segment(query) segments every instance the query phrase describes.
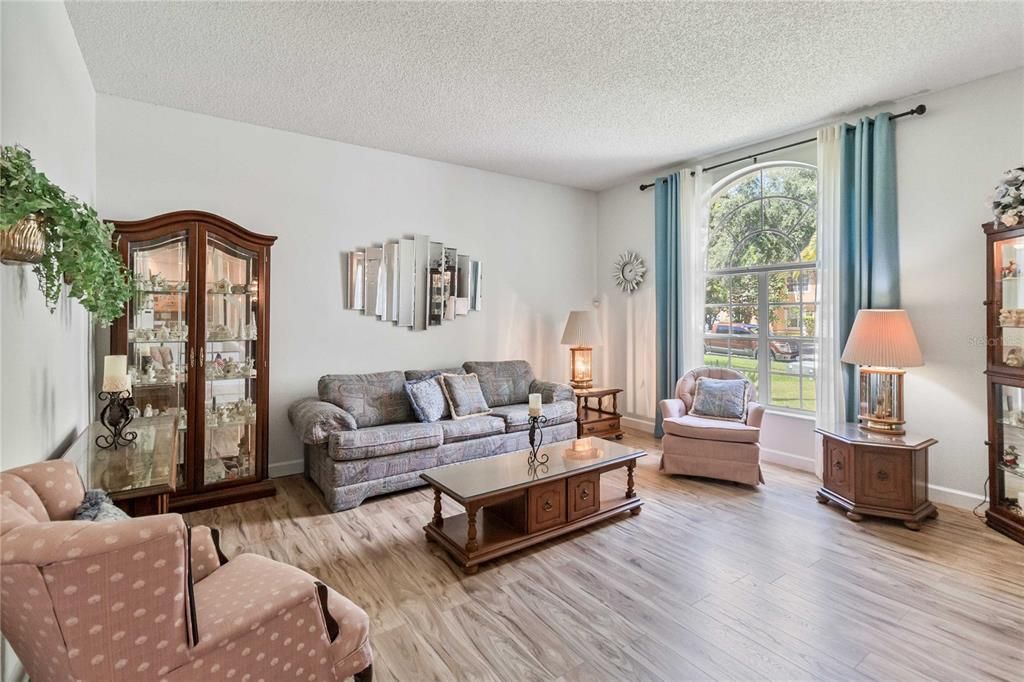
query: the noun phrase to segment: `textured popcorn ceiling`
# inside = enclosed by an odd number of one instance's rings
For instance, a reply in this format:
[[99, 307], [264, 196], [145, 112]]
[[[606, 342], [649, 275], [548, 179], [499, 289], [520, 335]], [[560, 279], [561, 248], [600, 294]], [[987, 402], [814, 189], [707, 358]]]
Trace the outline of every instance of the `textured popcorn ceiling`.
[[1024, 4], [1018, 2], [650, 3], [280, 3], [68, 2], [68, 10], [97, 91], [175, 108], [586, 189], [605, 189], [637, 173], [787, 132], [872, 104], [945, 87], [1013, 68], [1023, 63]]

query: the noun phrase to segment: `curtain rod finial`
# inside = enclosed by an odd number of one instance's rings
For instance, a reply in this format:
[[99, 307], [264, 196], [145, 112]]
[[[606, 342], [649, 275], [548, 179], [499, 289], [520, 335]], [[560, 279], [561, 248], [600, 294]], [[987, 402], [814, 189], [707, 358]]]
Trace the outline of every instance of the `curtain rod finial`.
[[917, 115], [922, 115], [928, 110], [924, 104], [920, 104], [912, 109], [912, 112]]

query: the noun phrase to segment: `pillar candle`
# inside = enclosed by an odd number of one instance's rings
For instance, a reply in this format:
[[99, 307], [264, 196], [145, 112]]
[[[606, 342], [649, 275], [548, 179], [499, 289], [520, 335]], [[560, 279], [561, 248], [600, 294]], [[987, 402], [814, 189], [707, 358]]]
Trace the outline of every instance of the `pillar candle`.
[[532, 417], [537, 417], [541, 416], [542, 395], [537, 393], [533, 393], [528, 396], [529, 400], [528, 415]]

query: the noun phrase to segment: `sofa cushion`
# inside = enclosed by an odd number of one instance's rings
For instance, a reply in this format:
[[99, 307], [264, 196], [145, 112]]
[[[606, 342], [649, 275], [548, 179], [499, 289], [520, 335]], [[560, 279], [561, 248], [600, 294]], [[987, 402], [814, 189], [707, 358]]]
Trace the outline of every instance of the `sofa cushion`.
[[[529, 430], [528, 413], [528, 403], [497, 407], [492, 410], [492, 415], [502, 417], [505, 421], [507, 433]], [[576, 406], [574, 402], [564, 400], [543, 404], [541, 408], [543, 416], [547, 418], [547, 422], [542, 425], [544, 428], [576, 420]]]
[[413, 451], [437, 446], [442, 443], [443, 435], [441, 427], [436, 423], [407, 422], [362, 428], [355, 431], [341, 431], [331, 434], [329, 441], [329, 453], [332, 458], [339, 461], [377, 457]]
[[379, 373], [342, 375], [326, 375], [320, 378], [318, 385], [318, 392], [320, 400], [332, 403], [352, 415], [360, 429], [367, 427], [414, 421], [414, 416], [404, 388], [405, 374], [399, 370]]
[[535, 377], [528, 362], [519, 360], [511, 361], [488, 362], [474, 361], [466, 362], [463, 366], [466, 372], [477, 374], [485, 400], [491, 408], [527, 402], [531, 384]]
[[760, 429], [739, 422], [710, 418], [706, 418], [690, 415], [663, 419], [663, 428], [666, 434], [702, 440], [720, 441], [740, 443], [758, 443]]
[[450, 417], [450, 408], [442, 386], [440, 376], [430, 376], [422, 379], [406, 381], [405, 390], [414, 413], [418, 421], [426, 423], [434, 422]]
[[445, 420], [438, 422], [442, 429], [444, 443], [451, 443], [505, 433], [505, 422], [503, 418], [492, 416], [476, 416], [468, 418], [453, 420]]

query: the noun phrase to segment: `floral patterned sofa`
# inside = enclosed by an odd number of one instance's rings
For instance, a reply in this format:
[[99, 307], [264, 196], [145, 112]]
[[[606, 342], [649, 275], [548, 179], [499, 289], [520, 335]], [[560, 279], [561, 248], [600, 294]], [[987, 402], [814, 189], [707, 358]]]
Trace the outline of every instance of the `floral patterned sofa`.
[[[318, 397], [299, 400], [289, 408], [290, 421], [306, 447], [306, 474], [320, 488], [330, 509], [337, 511], [356, 507], [366, 498], [423, 484], [420, 474], [432, 468], [528, 448], [527, 395], [539, 392], [543, 397], [542, 413], [547, 419], [543, 431], [545, 444], [576, 438], [576, 406], [570, 385], [537, 380], [528, 361], [502, 361], [498, 362], [466, 362], [459, 369], [392, 371], [369, 374], [325, 375], [318, 382]], [[476, 373], [491, 414], [427, 423], [417, 422], [404, 388], [405, 382], [426, 378], [436, 373]]]
[[73, 462], [53, 460], [0, 472], [0, 601], [0, 627], [33, 681], [199, 680], [342, 680], [353, 676], [364, 682], [372, 677], [368, 618], [360, 608], [304, 571], [257, 555], [246, 553], [227, 561], [217, 548], [215, 535], [208, 527], [188, 527], [178, 513], [104, 522], [71, 520], [85, 493]]

